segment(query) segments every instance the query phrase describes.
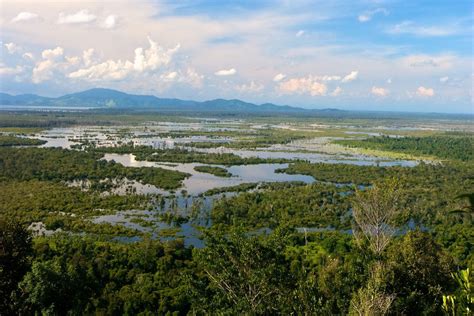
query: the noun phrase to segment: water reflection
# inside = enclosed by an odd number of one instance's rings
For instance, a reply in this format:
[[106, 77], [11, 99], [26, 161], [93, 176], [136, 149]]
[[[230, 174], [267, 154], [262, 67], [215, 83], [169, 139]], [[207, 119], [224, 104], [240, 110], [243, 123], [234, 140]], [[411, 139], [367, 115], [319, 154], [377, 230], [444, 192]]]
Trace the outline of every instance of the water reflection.
[[[288, 164], [264, 164], [231, 166], [226, 169], [234, 176], [228, 178], [215, 176], [211, 174], [194, 171], [194, 167], [207, 165], [200, 163], [164, 163], [144, 161], [138, 161], [133, 154], [105, 154], [104, 159], [110, 161], [114, 161], [128, 167], [160, 167], [166, 169], [175, 170], [191, 174], [191, 176], [183, 181], [183, 186], [179, 190], [185, 190], [192, 195], [198, 195], [212, 189], [233, 186], [244, 183], [269, 182], [283, 182], [298, 181], [306, 183], [311, 183], [315, 181], [313, 177], [305, 175], [293, 175], [281, 173], [275, 173], [275, 170], [288, 167]], [[224, 165], [220, 167], [226, 168]]]

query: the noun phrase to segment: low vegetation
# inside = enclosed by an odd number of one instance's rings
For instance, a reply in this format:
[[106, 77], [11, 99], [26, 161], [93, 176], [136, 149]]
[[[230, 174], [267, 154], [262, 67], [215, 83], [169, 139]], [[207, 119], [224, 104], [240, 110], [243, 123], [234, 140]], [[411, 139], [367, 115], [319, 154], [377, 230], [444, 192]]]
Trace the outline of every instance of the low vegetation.
[[267, 163], [284, 163], [290, 161], [286, 159], [264, 159], [256, 157], [243, 158], [237, 155], [230, 153], [205, 153], [178, 148], [174, 149], [154, 149], [148, 146], [137, 146], [123, 145], [118, 147], [86, 147], [87, 152], [101, 153], [135, 154], [137, 160], [161, 162], [184, 163], [191, 163], [196, 162], [200, 163], [226, 165], [225, 166]]
[[44, 140], [21, 137], [10, 135], [0, 135], [0, 147], [22, 146], [36, 146], [41, 145], [47, 143]]
[[221, 167], [211, 166], [197, 166], [193, 168], [195, 169], [193, 170], [200, 172], [207, 173], [220, 177], [230, 177], [233, 175], [226, 169]]

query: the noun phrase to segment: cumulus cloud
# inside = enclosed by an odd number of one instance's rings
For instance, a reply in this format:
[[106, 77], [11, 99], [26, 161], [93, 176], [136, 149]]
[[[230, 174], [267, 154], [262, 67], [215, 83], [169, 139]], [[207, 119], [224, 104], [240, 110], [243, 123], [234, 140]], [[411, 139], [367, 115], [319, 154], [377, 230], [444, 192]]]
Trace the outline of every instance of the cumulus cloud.
[[20, 51], [22, 49], [17, 44], [10, 42], [9, 43], [5, 43], [4, 45], [7, 50], [9, 54], [13, 54]]
[[241, 92], [248, 93], [248, 92], [253, 93], [262, 91], [264, 89], [264, 85], [259, 83], [257, 83], [252, 80], [249, 84], [244, 84], [236, 87], [236, 91], [237, 90]]
[[381, 13], [381, 14], [388, 15], [389, 13], [389, 11], [383, 8], [378, 8], [373, 10], [364, 12], [364, 13], [359, 15], [358, 17], [358, 21], [362, 23], [364, 23], [370, 21], [374, 15]]
[[327, 86], [323, 83], [314, 80], [313, 77], [310, 76], [306, 78], [292, 78], [286, 81], [280, 83], [279, 88], [280, 91], [287, 94], [309, 94], [312, 96], [321, 96], [326, 95], [327, 91]]
[[351, 73], [350, 73], [344, 77], [341, 81], [341, 82], [346, 83], [346, 82], [350, 82], [357, 79], [358, 77], [358, 71], [351, 71]]
[[87, 10], [81, 10], [73, 14], [66, 14], [62, 12], [59, 15], [57, 22], [59, 24], [82, 24], [89, 23], [95, 21], [97, 17], [93, 14], [92, 14]]
[[121, 60], [110, 60], [71, 72], [68, 76], [70, 78], [77, 79], [79, 78], [92, 81], [105, 80], [121, 80], [133, 73], [141, 73], [155, 70], [170, 63], [175, 52], [180, 48], [179, 44], [175, 47], [171, 49], [165, 49], [160, 46], [150, 38], [148, 38], [149, 44], [150, 45], [148, 49], [144, 49], [140, 47], [135, 49], [135, 56], [133, 62], [128, 60], [123, 61]]
[[38, 61], [33, 69], [32, 75], [32, 79], [33, 83], [39, 83], [46, 80], [52, 78], [54, 70], [59, 66], [63, 58], [64, 51], [62, 47], [55, 47], [57, 48], [44, 50], [41, 55], [44, 60]]
[[438, 80], [442, 83], [446, 83], [449, 79], [449, 77], [447, 76], [443, 77], [442, 77]]
[[[345, 76], [333, 75], [310, 75], [306, 77], [298, 78], [292, 78], [280, 83], [279, 88], [282, 92], [287, 94], [294, 93], [302, 94], [306, 93], [315, 96], [322, 95], [326, 95], [328, 88], [325, 82], [337, 81], [343, 83], [350, 82], [357, 79], [358, 75], [358, 71], [353, 71]], [[332, 96], [336, 96], [342, 93], [342, 89], [338, 86], [329, 94]], [[273, 80], [276, 81], [275, 78], [280, 80], [284, 79], [276, 76]]]
[[343, 91], [342, 88], [341, 89], [338, 85], [331, 93], [330, 95], [333, 96], [339, 96], [342, 92]]
[[214, 73], [217, 76], [228, 76], [235, 75], [237, 71], [236, 70], [235, 68], [231, 68], [229, 69], [225, 69], [219, 70]]
[[417, 88], [416, 94], [419, 96], [426, 97], [430, 97], [434, 96], [435, 93], [433, 89], [432, 88], [428, 88], [421, 86]]
[[300, 37], [304, 35], [305, 33], [305, 31], [303, 30], [299, 30], [295, 35], [296, 37]]
[[57, 47], [53, 49], [48, 49], [43, 51], [41, 55], [42, 55], [42, 58], [47, 59], [55, 59], [63, 55], [64, 53], [64, 49], [61, 47]]
[[67, 76], [70, 78], [75, 79], [79, 78], [92, 81], [107, 80], [119, 80], [124, 78], [131, 72], [133, 68], [133, 64], [129, 61], [121, 61], [107, 60], [105, 62], [91, 66], [90, 68], [85, 68], [72, 72]]
[[278, 73], [280, 74], [275, 75], [273, 79], [274, 82], [278, 82], [284, 79], [285, 77], [286, 79], [286, 75], [281, 73]]
[[21, 22], [32, 21], [36, 20], [40, 20], [40, 16], [37, 14], [30, 12], [28, 12], [24, 11], [26, 12], [21, 12], [10, 21], [14, 23]]
[[373, 86], [371, 90], [371, 92], [372, 94], [377, 96], [384, 97], [388, 95], [390, 93], [389, 90], [384, 88], [380, 87]]
[[103, 22], [102, 21], [101, 27], [107, 29], [112, 29], [116, 27], [118, 22], [118, 17], [115, 15], [108, 15]]
[[67, 63], [68, 64], [72, 66], [72, 65], [76, 65], [80, 63], [80, 57], [76, 56], [65, 56], [65, 59]]

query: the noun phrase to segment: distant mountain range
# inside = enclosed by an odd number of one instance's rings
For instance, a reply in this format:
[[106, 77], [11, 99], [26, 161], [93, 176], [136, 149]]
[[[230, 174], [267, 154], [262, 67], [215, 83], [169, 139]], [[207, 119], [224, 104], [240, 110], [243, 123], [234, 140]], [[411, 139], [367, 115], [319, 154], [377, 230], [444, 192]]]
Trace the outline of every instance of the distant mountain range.
[[242, 101], [237, 99], [228, 100], [222, 99], [218, 99], [200, 102], [198, 101], [164, 98], [160, 98], [150, 95], [138, 95], [130, 94], [110, 89], [97, 88], [75, 93], [69, 94], [55, 98], [44, 97], [32, 94], [24, 94], [15, 96], [4, 93], [0, 93], [0, 106], [17, 106], [60, 107], [85, 107], [99, 109], [126, 109], [149, 110], [181, 112], [207, 112], [254, 113], [300, 113], [320, 111], [323, 112], [344, 112], [336, 109], [311, 110], [295, 107], [278, 105], [267, 103], [259, 105]]

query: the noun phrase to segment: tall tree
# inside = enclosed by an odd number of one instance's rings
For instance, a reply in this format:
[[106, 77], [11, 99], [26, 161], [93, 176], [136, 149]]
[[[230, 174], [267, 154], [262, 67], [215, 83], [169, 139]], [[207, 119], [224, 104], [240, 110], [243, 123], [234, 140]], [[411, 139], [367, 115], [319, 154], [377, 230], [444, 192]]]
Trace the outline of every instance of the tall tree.
[[375, 261], [370, 268], [371, 272], [367, 284], [356, 293], [351, 303], [351, 313], [355, 315], [367, 316], [372, 315], [383, 315], [387, 314], [394, 299], [395, 295], [386, 292], [383, 286], [383, 281], [386, 270], [382, 255], [392, 239], [396, 231], [396, 218], [400, 211], [399, 201], [401, 194], [401, 189], [397, 180], [393, 178], [376, 184], [370, 189], [357, 191], [353, 200], [353, 214], [354, 222], [353, 229], [355, 238], [361, 246], [367, 244], [375, 256]]

